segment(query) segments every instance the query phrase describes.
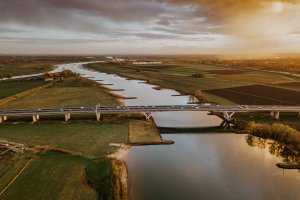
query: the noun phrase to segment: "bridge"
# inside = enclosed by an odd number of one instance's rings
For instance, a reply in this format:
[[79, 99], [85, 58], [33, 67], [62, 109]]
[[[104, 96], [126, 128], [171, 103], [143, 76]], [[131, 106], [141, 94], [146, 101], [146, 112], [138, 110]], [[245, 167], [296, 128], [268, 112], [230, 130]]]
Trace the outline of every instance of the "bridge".
[[32, 116], [34, 123], [38, 120], [40, 115], [56, 115], [61, 114], [65, 115], [65, 121], [69, 120], [72, 114], [80, 114], [95, 113], [98, 122], [100, 119], [100, 113], [143, 113], [148, 121], [150, 117], [152, 112], [160, 112], [183, 111], [195, 111], [218, 112], [222, 112], [225, 119], [230, 121], [232, 116], [237, 112], [270, 112], [270, 115], [279, 120], [279, 112], [286, 112], [291, 113], [296, 112], [300, 114], [300, 106], [283, 106], [261, 105], [250, 106], [224, 105], [172, 105], [141, 106], [117, 106], [101, 107], [98, 105], [95, 107], [85, 107], [63, 108], [36, 109], [7, 110], [0, 110], [0, 123], [7, 120], [7, 117], [14, 116]]

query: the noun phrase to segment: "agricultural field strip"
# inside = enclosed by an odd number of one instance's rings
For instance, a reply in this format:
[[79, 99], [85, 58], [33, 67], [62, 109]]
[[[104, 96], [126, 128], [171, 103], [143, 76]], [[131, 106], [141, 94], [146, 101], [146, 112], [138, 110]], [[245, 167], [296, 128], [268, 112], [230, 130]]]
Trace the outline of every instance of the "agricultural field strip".
[[257, 95], [250, 94], [236, 91], [227, 89], [223, 89], [223, 90], [232, 92], [236, 93], [241, 94], [252, 96], [266, 99], [273, 100], [280, 102], [281, 101], [282, 103], [286, 103], [294, 105], [299, 106], [299, 104], [293, 103], [287, 101], [275, 99], [261, 96]]
[[[269, 111], [292, 112], [300, 112], [300, 106], [291, 106], [273, 107], [273, 105], [257, 105], [254, 107], [243, 108], [243, 107], [233, 105], [229, 106], [222, 105], [212, 106], [181, 105], [174, 106], [130, 106], [108, 107], [101, 107], [101, 109], [96, 111], [99, 113], [119, 113], [123, 112], [128, 113], [146, 113], [155, 112], [178, 111], [204, 111], [227, 112], [256, 112]], [[95, 108], [73, 108], [71, 109], [51, 109], [29, 110], [14, 110], [0, 111], [0, 116], [13, 116], [34, 115], [38, 115], [61, 114], [71, 114], [88, 113], [92, 113], [96, 112]]]
[[[214, 78], [214, 83], [212, 83], [211, 77], [203, 79], [202, 79], [198, 79], [199, 83], [199, 84], [208, 86], [208, 88], [199, 88], [202, 89], [208, 90], [207, 89], [221, 88], [216, 86], [217, 85], [215, 82], [217, 81], [222, 84], [222, 83], [227, 82], [232, 82], [232, 84], [239, 84], [234, 86], [246, 85], [250, 85], [254, 83], [250, 81], [234, 80], [228, 79]], [[182, 73], [186, 78], [186, 76], [190, 76], [190, 73], [187, 73], [186, 70], [187, 68], [191, 70], [196, 72], [197, 71], [195, 68], [189, 67], [185, 67], [181, 71], [181, 68], [177, 67], [176, 66], [176, 70], [172, 71], [168, 70], [161, 70], [165, 76], [163, 77], [158, 77], [159, 73], [151, 73], [145, 72], [144, 76], [148, 77], [157, 78], [164, 81], [172, 81], [168, 79], [167, 80], [164, 78], [169, 78], [166, 76], [175, 76], [174, 73], [178, 72]], [[120, 70], [121, 71], [123, 72], [125, 76], [132, 76], [132, 74], [124, 70], [117, 67], [113, 67], [109, 69], [109, 73], [113, 73], [120, 74]], [[107, 71], [107, 69], [102, 67], [103, 66], [97, 66], [103, 68], [104, 71]], [[176, 83], [178, 80], [176, 76], [176, 80], [171, 82]], [[272, 79], [269, 80], [274, 80], [274, 74]], [[217, 68], [221, 69], [225, 68], [219, 67]], [[259, 77], [263, 78], [265, 77], [262, 77], [258, 75]], [[234, 71], [240, 71], [238, 70], [234, 69], [236, 70]], [[229, 86], [224, 86], [227, 87], [231, 87]], [[204, 72], [206, 71], [200, 70]], [[212, 70], [210, 71], [214, 71], [216, 70]], [[170, 78], [172, 79], [172, 77], [169, 77]], [[178, 76], [180, 76], [179, 73]], [[204, 81], [205, 83], [202, 82]]]

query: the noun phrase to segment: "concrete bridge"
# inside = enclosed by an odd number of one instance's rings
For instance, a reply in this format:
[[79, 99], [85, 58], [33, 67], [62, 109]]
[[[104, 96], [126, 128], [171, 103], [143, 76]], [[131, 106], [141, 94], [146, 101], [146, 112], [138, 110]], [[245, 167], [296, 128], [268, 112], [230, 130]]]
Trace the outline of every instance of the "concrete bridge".
[[0, 122], [7, 120], [7, 117], [14, 116], [32, 116], [33, 122], [35, 122], [39, 119], [40, 115], [52, 115], [65, 114], [65, 121], [69, 120], [72, 114], [80, 114], [95, 113], [98, 122], [100, 119], [100, 113], [143, 113], [148, 121], [150, 117], [152, 112], [160, 112], [183, 111], [195, 111], [218, 112], [223, 112], [224, 118], [230, 121], [232, 116], [237, 112], [270, 112], [270, 115], [278, 119], [280, 112], [286, 112], [291, 113], [295, 112], [300, 114], [300, 106], [278, 106], [266, 105], [244, 106], [230, 105], [232, 106], [224, 105], [209, 105], [211, 106], [203, 105], [202, 106], [196, 105], [173, 105], [139, 106], [131, 106], [101, 107], [98, 105], [95, 107], [91, 107], [61, 108], [37, 109], [33, 109], [9, 110], [0, 110]]

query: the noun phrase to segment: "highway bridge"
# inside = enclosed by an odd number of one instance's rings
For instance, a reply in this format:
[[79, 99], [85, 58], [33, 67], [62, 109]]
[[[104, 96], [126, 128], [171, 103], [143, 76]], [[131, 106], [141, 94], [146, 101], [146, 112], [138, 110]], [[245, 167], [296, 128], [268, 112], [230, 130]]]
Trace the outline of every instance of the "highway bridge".
[[284, 106], [262, 105], [253, 105], [249, 106], [239, 105], [200, 105], [166, 105], [144, 106], [129, 106], [101, 107], [98, 105], [95, 107], [58, 108], [40, 109], [31, 109], [9, 110], [0, 110], [0, 122], [7, 120], [7, 117], [14, 116], [32, 116], [34, 123], [38, 120], [40, 115], [52, 115], [65, 114], [65, 121], [69, 121], [71, 114], [78, 114], [95, 113], [98, 122], [100, 119], [100, 113], [144, 113], [147, 121], [150, 119], [151, 113], [156, 112], [186, 111], [195, 111], [218, 112], [222, 112], [225, 119], [230, 120], [234, 113], [239, 112], [270, 112], [270, 115], [279, 120], [279, 112], [286, 112], [291, 113], [296, 112], [300, 114], [300, 106]]

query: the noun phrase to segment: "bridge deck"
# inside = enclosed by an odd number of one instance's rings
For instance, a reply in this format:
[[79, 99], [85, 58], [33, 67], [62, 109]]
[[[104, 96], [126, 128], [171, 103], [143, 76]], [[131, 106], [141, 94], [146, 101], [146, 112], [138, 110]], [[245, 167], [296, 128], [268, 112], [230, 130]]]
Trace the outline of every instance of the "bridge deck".
[[224, 106], [222, 105], [218, 106], [214, 105], [208, 106], [184, 105], [163, 105], [161, 106], [128, 106], [106, 107], [102, 107], [96, 108], [92, 107], [66, 108], [59, 108], [39, 109], [5, 110], [0, 110], [0, 117], [7, 116], [16, 116], [39, 115], [45, 115], [68, 114], [75, 114], [96, 113], [94, 112], [101, 113], [147, 113], [158, 112], [181, 111], [200, 111], [213, 112], [211, 111], [218, 112], [300, 112], [300, 106], [284, 106], [278, 107], [280, 106], [264, 105], [260, 105], [244, 107], [236, 106], [237, 105], [231, 106]]

